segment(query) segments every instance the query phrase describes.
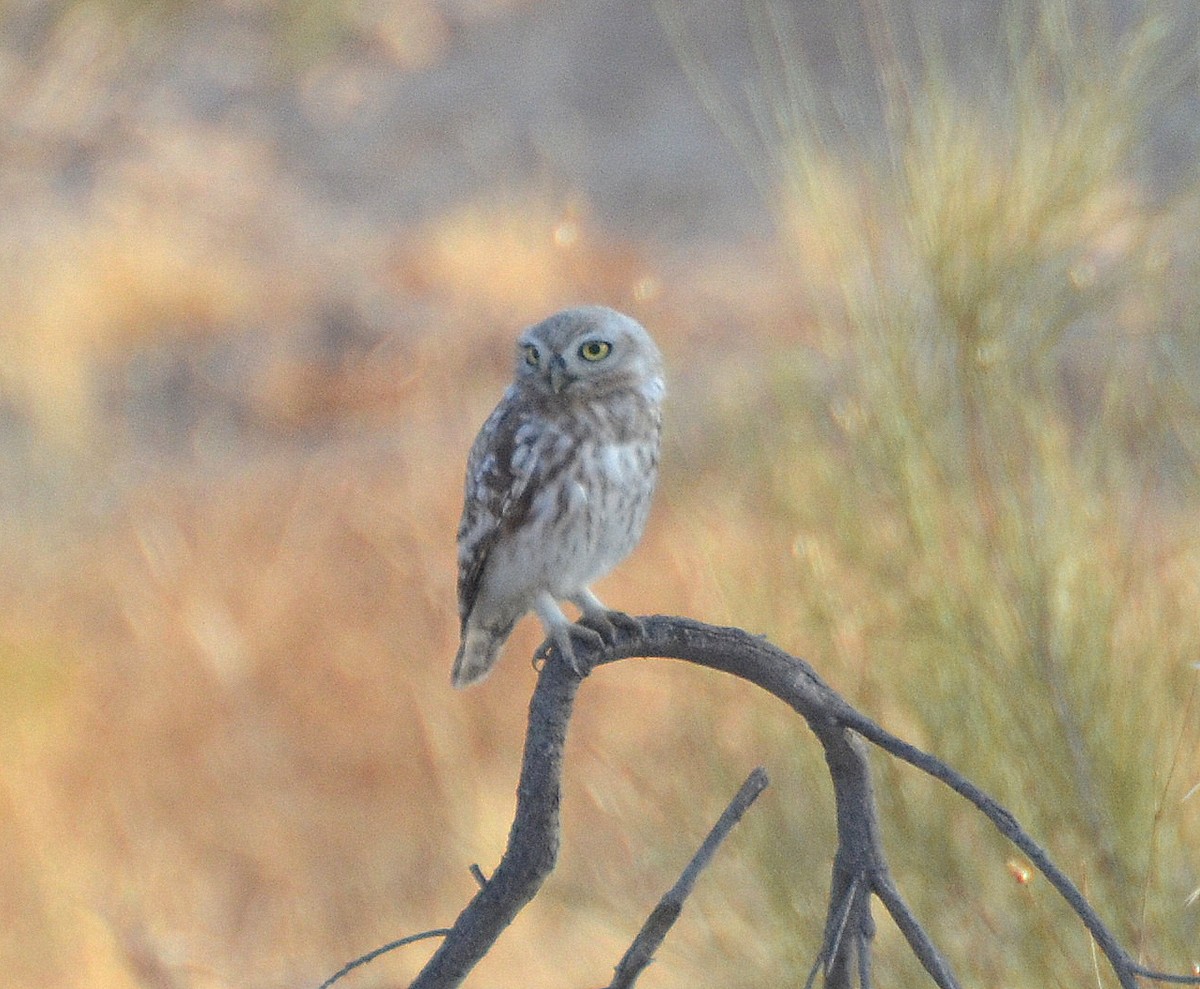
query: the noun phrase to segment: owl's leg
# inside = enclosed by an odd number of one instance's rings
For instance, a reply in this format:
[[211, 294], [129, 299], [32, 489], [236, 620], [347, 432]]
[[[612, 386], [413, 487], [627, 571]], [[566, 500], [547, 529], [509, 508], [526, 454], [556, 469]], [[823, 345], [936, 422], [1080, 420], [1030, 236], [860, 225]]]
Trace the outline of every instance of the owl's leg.
[[599, 634], [607, 645], [615, 645], [619, 631], [636, 638], [644, 635], [644, 627], [638, 619], [624, 612], [608, 609], [590, 589], [586, 588], [569, 599], [580, 608], [582, 615], [579, 624], [594, 630]]
[[565, 616], [552, 596], [547, 592], [541, 592], [534, 601], [534, 608], [547, 634], [547, 645], [538, 654], [544, 658], [549, 647], [553, 645], [579, 676], [585, 676], [590, 670], [584, 668], [576, 658], [572, 641], [573, 637], [593, 647], [604, 642], [603, 636], [599, 631], [581, 624], [572, 622]]

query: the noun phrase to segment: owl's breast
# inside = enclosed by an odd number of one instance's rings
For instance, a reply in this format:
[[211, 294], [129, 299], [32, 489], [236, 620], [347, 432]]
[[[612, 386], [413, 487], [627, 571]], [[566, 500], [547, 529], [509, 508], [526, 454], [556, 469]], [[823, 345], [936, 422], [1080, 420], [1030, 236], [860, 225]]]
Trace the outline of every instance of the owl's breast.
[[582, 439], [563, 433], [546, 432], [541, 436], [530, 483], [532, 492], [520, 525], [506, 528], [492, 550], [486, 581], [488, 595], [520, 600], [543, 588], [561, 599], [574, 595], [611, 570], [634, 549], [644, 530], [657, 478], [658, 452], [657, 434], [629, 439], [601, 435]]
[[657, 457], [645, 443], [613, 443], [598, 444], [595, 449], [589, 452], [597, 467], [598, 474], [617, 490], [626, 489], [636, 493], [646, 485], [647, 472], [655, 468]]
[[611, 569], [633, 549], [644, 531], [657, 476], [657, 450], [643, 443], [602, 443], [581, 450], [576, 476], [584, 497], [578, 531], [583, 540], [579, 550], [588, 563], [592, 579]]

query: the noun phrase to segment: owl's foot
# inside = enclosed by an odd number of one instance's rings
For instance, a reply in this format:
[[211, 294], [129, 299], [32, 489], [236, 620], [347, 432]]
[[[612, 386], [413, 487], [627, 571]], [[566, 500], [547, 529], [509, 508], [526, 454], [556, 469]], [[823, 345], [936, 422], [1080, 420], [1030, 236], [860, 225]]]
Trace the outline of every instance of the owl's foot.
[[588, 611], [580, 618], [578, 624], [595, 631], [607, 646], [614, 646], [621, 636], [636, 638], [645, 635], [644, 626], [639, 619], [624, 612], [606, 609], [601, 611]]
[[535, 666], [538, 659], [544, 662], [549, 657], [551, 650], [555, 650], [581, 679], [591, 672], [592, 664], [584, 662], [576, 656], [573, 640], [592, 650], [606, 644], [603, 634], [599, 631], [581, 623], [566, 622], [555, 626], [549, 630], [547, 639], [535, 655]]

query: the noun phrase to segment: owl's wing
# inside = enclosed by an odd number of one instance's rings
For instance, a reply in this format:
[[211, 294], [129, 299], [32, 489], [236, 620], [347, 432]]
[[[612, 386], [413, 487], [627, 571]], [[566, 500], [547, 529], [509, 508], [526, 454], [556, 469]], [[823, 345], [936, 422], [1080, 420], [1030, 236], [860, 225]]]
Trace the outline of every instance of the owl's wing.
[[505, 534], [521, 527], [528, 515], [536, 485], [533, 480], [539, 469], [539, 451], [546, 434], [510, 392], [487, 419], [473, 445], [468, 460], [463, 513], [458, 532], [459, 571], [458, 576], [459, 612], [464, 624], [474, 605], [489, 556], [496, 543]]

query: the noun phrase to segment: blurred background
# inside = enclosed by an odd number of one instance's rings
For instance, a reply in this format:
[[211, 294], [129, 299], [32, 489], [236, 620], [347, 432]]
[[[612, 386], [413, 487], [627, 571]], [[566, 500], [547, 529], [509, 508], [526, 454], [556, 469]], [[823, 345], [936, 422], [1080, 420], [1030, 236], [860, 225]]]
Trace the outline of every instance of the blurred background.
[[[644, 544], [599, 590], [617, 608], [744, 626], [809, 659], [853, 704], [971, 776], [1016, 813], [1146, 963], [1185, 972], [1200, 962], [1200, 243], [1200, 16], [1188, 0], [865, 0], [846, 4], [515, 0], [12, 0], [0, 6], [0, 858], [0, 982], [17, 987], [310, 987], [378, 943], [452, 922], [475, 888], [467, 866], [494, 869], [510, 825], [538, 627], [523, 623], [490, 681], [463, 694], [448, 687], [457, 633], [454, 536], [467, 446], [508, 379], [513, 336], [558, 307], [593, 300], [630, 311], [657, 335], [671, 370], [662, 487]], [[816, 743], [791, 713], [746, 685], [661, 660], [606, 667], [583, 687], [568, 750], [560, 867], [477, 971], [480, 985], [600, 985], [749, 769], [764, 763], [774, 783], [725, 845], [643, 982], [648, 986], [801, 984], [819, 946], [834, 838], [830, 788]], [[967, 985], [1113, 986], [1081, 926], [976, 813], [916, 772], [876, 760], [885, 834], [899, 884]], [[433, 949], [425, 942], [381, 958], [345, 985], [403, 986]], [[891, 984], [925, 984], [895, 929], [881, 923], [878, 966]]]

